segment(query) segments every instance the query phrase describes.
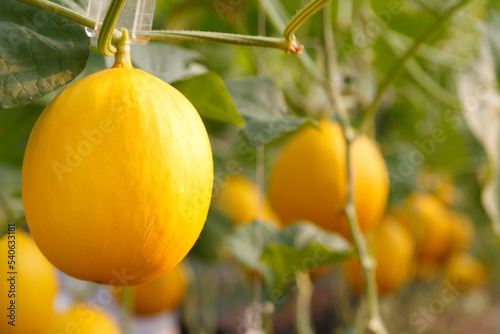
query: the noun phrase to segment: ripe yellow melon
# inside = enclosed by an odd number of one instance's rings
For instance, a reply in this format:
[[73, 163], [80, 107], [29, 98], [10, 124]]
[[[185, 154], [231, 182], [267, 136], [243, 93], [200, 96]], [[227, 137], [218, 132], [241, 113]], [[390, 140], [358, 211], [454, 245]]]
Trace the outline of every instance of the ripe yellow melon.
[[165, 82], [143, 71], [120, 65], [94, 74], [69, 85], [46, 107], [32, 131], [25, 154], [22, 175], [23, 202], [27, 221], [35, 241], [48, 260], [66, 274], [79, 279], [112, 285], [135, 285], [157, 277], [180, 262], [192, 247], [202, 230], [210, 203], [213, 178], [213, 161], [207, 133], [199, 115], [193, 106], [181, 93]]
[[[305, 220], [313, 222], [323, 228], [341, 233], [345, 236], [349, 236], [349, 230], [343, 210], [346, 203], [347, 181], [346, 172], [345, 145], [342, 130], [339, 124], [322, 119], [319, 123], [319, 129], [308, 127], [304, 128], [286, 143], [271, 172], [269, 189], [272, 205], [283, 223], [288, 224], [300, 220]], [[384, 212], [389, 192], [388, 172], [383, 158], [375, 143], [365, 136], [357, 136], [351, 147], [351, 163], [353, 176], [356, 211], [361, 229], [366, 232], [378, 224]]]
[[447, 280], [455, 286], [463, 290], [475, 288], [481, 286], [485, 280], [485, 270], [481, 262], [471, 255], [462, 251], [461, 253], [456, 253], [447, 260], [445, 266], [445, 276]]
[[48, 334], [74, 333], [85, 334], [121, 334], [122, 332], [117, 323], [105, 312], [94, 306], [80, 304], [74, 306], [64, 313], [56, 315], [53, 320]]
[[[376, 276], [377, 286], [380, 293], [385, 294], [392, 292], [398, 289], [410, 278], [415, 250], [414, 241], [406, 226], [391, 217], [385, 217], [378, 227], [374, 231], [370, 244], [374, 255], [374, 259], [376, 263]], [[357, 259], [349, 259], [342, 266], [344, 274], [352, 290], [358, 293], [362, 291], [364, 279], [362, 274], [360, 261]]]
[[451, 227], [451, 240], [448, 252], [450, 254], [457, 252], [462, 251], [466, 249], [474, 242], [475, 236], [475, 229], [474, 224], [467, 216], [453, 212], [449, 212]]
[[[227, 183], [222, 187], [219, 195], [213, 199], [217, 209], [221, 211], [233, 224], [238, 225], [249, 223], [255, 220], [257, 215], [257, 195], [259, 191], [255, 184], [249, 180], [241, 176], [232, 176], [228, 178]], [[267, 197], [264, 197], [263, 202], [262, 215], [263, 220], [274, 224], [278, 226], [280, 225], [279, 219], [273, 210]]]
[[452, 226], [450, 222], [450, 212], [438, 199], [431, 195], [418, 193], [413, 193], [406, 200], [406, 204], [400, 215], [410, 229], [413, 233], [417, 242], [417, 255], [421, 258], [440, 260], [445, 256], [450, 246], [452, 239]]
[[[183, 265], [181, 263], [176, 266], [157, 278], [139, 285], [133, 288], [134, 290], [134, 313], [141, 315], [152, 315], [160, 312], [173, 310], [180, 306], [185, 295], [188, 285], [187, 278], [187, 274]], [[121, 301], [122, 294], [118, 292], [118, 297]]]
[[[14, 237], [6, 235], [0, 239], [0, 252], [3, 258], [0, 264], [0, 307], [2, 316], [0, 323], [0, 334], [37, 334], [46, 333], [53, 317], [53, 303], [57, 289], [56, 273], [54, 269], [42, 254], [28, 234], [17, 229]], [[10, 250], [11, 250], [12, 258], [7, 258]], [[15, 326], [8, 325], [11, 320]], [[17, 274], [10, 274], [12, 272]]]

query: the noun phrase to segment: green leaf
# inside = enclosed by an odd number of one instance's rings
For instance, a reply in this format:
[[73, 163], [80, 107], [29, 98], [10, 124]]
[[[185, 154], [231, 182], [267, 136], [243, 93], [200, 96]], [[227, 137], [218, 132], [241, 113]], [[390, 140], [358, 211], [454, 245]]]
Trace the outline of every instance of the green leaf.
[[16, 168], [6, 165], [0, 163], [0, 191], [10, 188], [20, 192], [21, 188], [21, 168]]
[[[147, 72], [169, 83], [207, 72], [206, 67], [194, 61], [200, 58], [200, 54], [196, 51], [160, 42], [151, 41], [146, 45], [131, 45], [131, 58], [134, 66]], [[111, 57], [107, 60], [111, 61]]]
[[216, 262], [218, 259], [219, 249], [224, 238], [232, 231], [233, 227], [229, 221], [221, 214], [211, 209], [208, 214], [207, 219], [199, 238], [189, 253], [189, 257], [194, 257], [210, 263]]
[[[262, 224], [262, 232], [260, 233], [256, 222], [236, 228], [235, 232], [227, 241], [228, 247], [237, 260], [246, 267], [262, 274], [267, 287], [269, 291], [283, 291], [294, 279], [296, 271], [310, 270], [322, 265], [341, 261], [353, 255], [352, 249], [348, 242], [339, 235], [326, 232], [310, 223], [299, 223], [291, 225], [283, 229], [279, 229], [269, 224]], [[257, 247], [256, 237], [259, 233], [262, 237], [262, 254], [258, 255], [260, 251]]]
[[[458, 78], [458, 92], [464, 111], [466, 123], [486, 151], [490, 166], [490, 177], [482, 191], [482, 203], [492, 222], [496, 233], [500, 238], [500, 149], [500, 93], [498, 89], [498, 79], [495, 74], [499, 64], [495, 64], [495, 60], [500, 58], [495, 57], [494, 46], [485, 34], [483, 42], [479, 49], [478, 56], [472, 63]], [[489, 29], [485, 27], [485, 32]]]
[[76, 77], [85, 67], [89, 54], [90, 39], [86, 34], [83, 27], [68, 20], [33, 7], [13, 1], [0, 0], [0, 36], [0, 83], [0, 109], [19, 107], [36, 101], [55, 89], [67, 83]]
[[16, 166], [21, 167], [25, 150], [31, 131], [39, 116], [45, 107], [47, 100], [43, 99], [32, 104], [19, 108], [4, 110], [0, 111], [0, 163], [8, 164], [12, 166]]
[[282, 92], [274, 83], [271, 79], [262, 77], [231, 81], [226, 82], [228, 89], [239, 112], [245, 120], [246, 125], [241, 131], [242, 137], [251, 148], [255, 148], [269, 143], [284, 134], [295, 130], [307, 123], [313, 124], [313, 119], [302, 117], [303, 118], [287, 116], [287, 107]]
[[235, 125], [242, 125], [246, 122], [238, 113], [229, 93], [221, 78], [214, 72], [210, 72], [199, 75], [183, 80], [171, 84], [182, 93], [191, 102], [202, 117]]
[[78, 13], [86, 15], [87, 10], [88, 0], [57, 0], [59, 1], [54, 1]]
[[[7, 222], [14, 222], [23, 216], [23, 209], [21, 195], [21, 170], [22, 169], [5, 165], [0, 163], [0, 235], [3, 234]], [[25, 221], [23, 220], [19, 222]]]

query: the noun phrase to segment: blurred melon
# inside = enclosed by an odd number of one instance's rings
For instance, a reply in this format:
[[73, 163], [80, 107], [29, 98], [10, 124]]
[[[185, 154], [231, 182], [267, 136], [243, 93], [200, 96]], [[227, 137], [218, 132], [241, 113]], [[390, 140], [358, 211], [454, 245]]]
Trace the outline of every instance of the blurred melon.
[[[415, 249], [414, 241], [407, 227], [392, 217], [386, 216], [375, 230], [370, 242], [371, 249], [373, 253], [376, 264], [376, 278], [378, 290], [382, 294], [386, 294], [398, 290], [407, 280], [410, 277]], [[342, 264], [343, 272], [352, 291], [358, 293], [362, 292], [364, 279], [362, 275], [361, 265], [359, 259], [349, 259]]]
[[[255, 220], [257, 216], [257, 209], [258, 201], [257, 196], [260, 192], [256, 185], [251, 181], [241, 176], [230, 176], [225, 187], [222, 187], [220, 193], [214, 199], [214, 206], [221, 212], [235, 225], [241, 225], [249, 223]], [[268, 222], [277, 226], [281, 225], [280, 220], [273, 210], [267, 197], [263, 197], [263, 208], [262, 217], [264, 222]]]

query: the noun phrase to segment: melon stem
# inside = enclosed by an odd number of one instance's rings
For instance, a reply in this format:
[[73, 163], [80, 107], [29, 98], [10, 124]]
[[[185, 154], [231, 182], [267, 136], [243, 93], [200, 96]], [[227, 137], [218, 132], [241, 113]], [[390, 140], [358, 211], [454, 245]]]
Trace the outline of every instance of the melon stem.
[[130, 41], [127, 29], [123, 28], [118, 29], [122, 32], [122, 36], [116, 43], [116, 47], [117, 51], [115, 54], [115, 61], [112, 68], [125, 68], [129, 69], [133, 68], [130, 56]]

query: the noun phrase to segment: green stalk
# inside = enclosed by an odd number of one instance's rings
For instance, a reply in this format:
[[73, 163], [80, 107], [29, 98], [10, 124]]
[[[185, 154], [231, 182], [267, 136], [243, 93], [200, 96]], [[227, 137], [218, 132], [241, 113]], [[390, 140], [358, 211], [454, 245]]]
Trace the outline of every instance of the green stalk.
[[301, 271], [296, 274], [297, 293], [296, 308], [296, 312], [295, 316], [296, 320], [296, 328], [297, 334], [314, 334], [314, 331], [311, 325], [311, 301], [313, 293], [313, 286], [310, 277], [309, 272]]
[[296, 50], [290, 50], [287, 42], [282, 38], [277, 38], [262, 36], [255, 36], [216, 32], [196, 31], [174, 30], [154, 30], [150, 32], [150, 40], [157, 40], [188, 41], [215, 43], [262, 47], [280, 49], [289, 52], [296, 52]]
[[374, 117], [384, 95], [394, 80], [401, 74], [409, 60], [415, 56], [421, 46], [434, 36], [441, 27], [450, 20], [457, 11], [473, 0], [463, 0], [451, 8], [416, 39], [413, 44], [391, 69], [378, 89], [374, 99], [367, 109], [362, 123], [361, 130], [364, 134], [371, 131], [374, 123]]
[[453, 93], [442, 86], [437, 82], [414, 60], [409, 60], [407, 64], [406, 63], [406, 68], [409, 74], [414, 80], [415, 84], [420, 87], [420, 88], [438, 101], [444, 104], [450, 108], [456, 108], [458, 101], [456, 97]]
[[313, 0], [303, 8], [296, 13], [285, 27], [283, 34], [286, 40], [291, 44], [296, 43], [296, 40], [294, 34], [309, 18], [320, 10], [332, 0]]
[[[285, 9], [281, 5], [278, 1], [274, 2], [274, 4], [272, 0], [260, 0], [261, 5], [265, 8], [268, 17], [275, 28], [279, 31], [284, 31], [286, 26], [285, 22], [282, 18], [286, 13]], [[323, 83], [324, 81], [323, 75], [307, 52], [303, 52], [299, 54], [299, 59], [306, 71], [311, 77], [319, 82]], [[297, 43], [299, 41], [294, 41]]]
[[134, 303], [134, 287], [127, 286], [123, 288], [121, 313], [122, 323], [122, 327], [125, 334], [134, 334], [132, 323], [132, 314]]
[[[257, 223], [254, 230], [255, 240], [255, 246], [257, 250], [256, 262], [258, 265], [258, 269], [259, 273], [262, 273], [262, 263], [261, 261], [263, 249], [263, 239], [264, 235], [263, 222], [263, 204], [264, 198], [262, 189], [264, 184], [264, 169], [265, 147], [261, 145], [257, 148], [256, 171], [256, 183], [260, 191], [256, 191], [256, 200], [257, 206], [256, 219]], [[263, 288], [263, 283], [260, 275], [254, 275], [254, 305], [259, 313], [259, 318], [260, 324], [253, 324], [257, 330], [259, 327], [265, 334], [266, 330], [266, 325], [263, 320], [264, 315], [263, 308], [262, 292]]]
[[272, 0], [259, 0], [260, 4], [262, 5], [265, 10], [266, 14], [269, 18], [272, 24], [275, 28], [276, 30], [280, 31], [284, 31], [286, 26], [285, 22], [282, 18], [287, 14], [282, 6], [279, 4], [274, 5]]
[[130, 41], [127, 29], [123, 28], [120, 28], [122, 35], [116, 42], [116, 47], [115, 60], [114, 64], [111, 68], [125, 68], [129, 69], [133, 68], [130, 55]]
[[101, 53], [106, 56], [112, 56], [116, 53], [117, 49], [112, 43], [113, 32], [115, 28], [121, 12], [125, 3], [125, 0], [112, 0], [105, 15], [99, 34], [98, 41], [98, 47]]
[[[290, 52], [295, 52], [289, 49], [289, 44], [282, 38], [277, 38], [261, 36], [255, 36], [226, 33], [198, 31], [172, 30], [154, 30], [150, 32], [152, 40], [190, 41], [240, 45], [262, 47], [279, 49]], [[45, 0], [15, 0], [17, 1], [43, 10], [65, 18], [94, 30], [96, 22], [90, 18], [58, 4]], [[115, 39], [120, 38], [122, 34], [117, 30], [113, 28], [113, 35]], [[104, 22], [103, 24], [100, 35], [103, 36]]]
[[346, 205], [344, 209], [352, 238], [360, 259], [364, 276], [365, 287], [364, 291], [368, 309], [369, 318], [367, 328], [374, 333], [381, 334], [386, 334], [388, 333], [381, 317], [378, 298], [376, 282], [374, 261], [369, 252], [366, 240], [360, 228], [354, 205], [354, 191], [350, 149], [355, 136], [350, 124], [349, 116], [342, 103], [342, 99], [339, 88], [336, 85], [334, 79], [337, 73], [336, 54], [334, 44], [334, 39], [330, 11], [324, 11], [324, 21], [325, 59], [327, 70], [327, 75], [330, 91], [330, 95], [333, 107], [337, 114], [341, 124], [345, 141], [346, 149], [347, 191]]
[[95, 29], [95, 21], [82, 14], [76, 12], [70, 9], [53, 2], [45, 0], [15, 0], [17, 1], [43, 10], [54, 14], [67, 19], [91, 29]]
[[[251, 46], [271, 48], [283, 50], [287, 52], [298, 53], [302, 50], [302, 46], [297, 43], [291, 44], [283, 38], [277, 38], [262, 36], [243, 35], [227, 33], [198, 31], [172, 30], [154, 30], [150, 32], [152, 40], [189, 41], [228, 44]], [[47, 0], [16, 0], [16, 1], [44, 10], [82, 25], [91, 29], [95, 28], [96, 22], [92, 19], [84, 15], [62, 6]], [[113, 40], [120, 38], [121, 34], [117, 29], [113, 29]], [[104, 51], [108, 55], [112, 55], [114, 48], [105, 48]], [[105, 39], [103, 38], [101, 43], [105, 46]], [[114, 7], [113, 11], [120, 8]], [[103, 35], [102, 29], [100, 35]], [[108, 44], [109, 46], [109, 36], [108, 39]]]

